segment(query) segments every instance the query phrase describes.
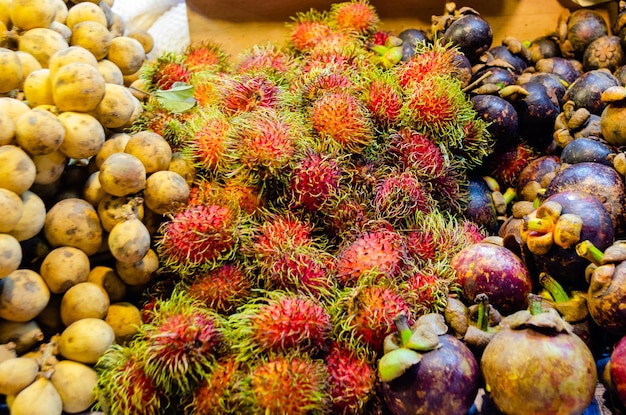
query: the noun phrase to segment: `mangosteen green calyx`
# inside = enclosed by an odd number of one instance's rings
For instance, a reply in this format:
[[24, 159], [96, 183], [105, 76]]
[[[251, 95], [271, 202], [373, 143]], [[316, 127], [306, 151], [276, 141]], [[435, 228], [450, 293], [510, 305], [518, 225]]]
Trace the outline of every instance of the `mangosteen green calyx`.
[[528, 309], [519, 311], [504, 318], [500, 324], [501, 328], [485, 348], [480, 363], [485, 382], [485, 389], [499, 410], [508, 415], [528, 415], [540, 413], [544, 415], [571, 415], [582, 414], [592, 401], [597, 383], [597, 371], [593, 354], [580, 337], [573, 333], [571, 325], [564, 320], [555, 309], [543, 309], [541, 297], [535, 294], [530, 294]]
[[602, 251], [589, 241], [585, 240], [576, 246], [578, 254], [590, 261], [587, 270], [589, 281], [589, 288], [587, 294], [587, 306], [591, 317], [597, 325], [609, 332], [620, 336], [626, 334], [626, 311], [623, 306], [626, 302], [626, 241], [622, 240], [615, 241], [611, 246]]
[[447, 333], [448, 329], [441, 314], [429, 313], [418, 318], [413, 328], [409, 327], [406, 315], [400, 313], [395, 320], [397, 332], [389, 335], [385, 342], [385, 353], [379, 361], [378, 370], [382, 386], [383, 399], [392, 415], [410, 415], [459, 414], [467, 413], [472, 405], [478, 391], [480, 374], [477, 360], [469, 349], [462, 341]]
[[489, 299], [486, 294], [482, 293], [476, 296], [474, 303], [468, 307], [459, 299], [453, 296], [449, 297], [444, 313], [445, 320], [449, 327], [451, 332], [458, 338], [464, 341], [467, 346], [479, 357], [488, 343], [498, 330], [498, 326], [502, 318], [501, 314], [489, 303]]

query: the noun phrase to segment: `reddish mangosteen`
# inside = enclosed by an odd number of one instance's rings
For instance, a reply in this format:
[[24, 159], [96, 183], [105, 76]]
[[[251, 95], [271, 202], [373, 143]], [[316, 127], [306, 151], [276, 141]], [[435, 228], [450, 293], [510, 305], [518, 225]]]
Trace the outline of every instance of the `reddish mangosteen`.
[[477, 295], [482, 293], [488, 296], [492, 305], [503, 314], [509, 314], [527, 307], [528, 296], [532, 289], [532, 281], [528, 269], [521, 259], [510, 250], [499, 244], [486, 240], [469, 246], [458, 252], [453, 258], [450, 265], [453, 270], [462, 289], [461, 299], [467, 304], [473, 303]]
[[607, 368], [609, 376], [610, 390], [615, 398], [622, 407], [626, 406], [626, 336], [623, 336], [615, 345], [615, 346], [611, 353]]

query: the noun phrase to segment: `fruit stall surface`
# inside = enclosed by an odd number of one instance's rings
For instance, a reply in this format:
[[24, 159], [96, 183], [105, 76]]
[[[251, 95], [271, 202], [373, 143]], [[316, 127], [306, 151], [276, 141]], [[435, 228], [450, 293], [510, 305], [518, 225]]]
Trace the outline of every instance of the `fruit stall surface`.
[[0, 415], [256, 415], [626, 415], [626, 29], [626, 0], [473, 0], [450, 2], [427, 0], [273, 0], [0, 0]]

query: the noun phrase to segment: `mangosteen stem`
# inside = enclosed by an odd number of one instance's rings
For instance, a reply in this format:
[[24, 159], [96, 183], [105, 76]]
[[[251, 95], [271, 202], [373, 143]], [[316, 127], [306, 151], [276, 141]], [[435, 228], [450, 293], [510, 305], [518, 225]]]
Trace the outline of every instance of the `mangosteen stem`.
[[525, 230], [530, 231], [545, 233], [551, 232], [554, 226], [554, 221], [549, 217], [544, 218], [534, 217], [530, 217], [526, 216], [523, 225]]
[[409, 342], [413, 333], [409, 325], [407, 315], [404, 313], [399, 313], [394, 320], [395, 325], [400, 337], [402, 347], [406, 346]]
[[483, 331], [487, 331], [489, 327], [489, 299], [487, 294], [482, 293], [475, 296], [475, 302], [477, 305], [477, 327]]
[[509, 204], [515, 199], [517, 195], [516, 190], [512, 187], [508, 187], [503, 194], [505, 202], [508, 204]]
[[557, 281], [553, 277], [546, 273], [542, 272], [539, 277], [539, 281], [543, 288], [545, 288], [550, 294], [555, 302], [559, 303], [568, 301], [571, 299], [567, 293]]
[[594, 246], [592, 242], [588, 240], [585, 240], [576, 245], [576, 252], [579, 256], [584, 258], [596, 265], [601, 265], [604, 254], [601, 250]]
[[533, 293], [531, 293], [528, 298], [529, 304], [529, 308], [528, 308], [532, 316], [542, 313], [543, 313], [542, 300], [541, 296]]

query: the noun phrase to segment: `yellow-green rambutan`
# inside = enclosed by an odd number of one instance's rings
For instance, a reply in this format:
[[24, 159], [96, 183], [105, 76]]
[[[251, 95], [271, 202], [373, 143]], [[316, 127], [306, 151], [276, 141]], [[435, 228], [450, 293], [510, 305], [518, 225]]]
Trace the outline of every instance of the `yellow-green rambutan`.
[[405, 89], [409, 89], [419, 84], [426, 78], [433, 75], [446, 75], [456, 79], [461, 79], [462, 74], [462, 70], [459, 66], [458, 55], [461, 53], [455, 48], [450, 45], [444, 45], [439, 42], [418, 42], [415, 46], [415, 54], [401, 65], [396, 65], [392, 70], [395, 74], [400, 86]]
[[375, 140], [371, 115], [361, 100], [354, 95], [343, 92], [325, 93], [312, 103], [309, 116], [312, 122], [314, 132], [319, 136], [320, 140], [331, 148], [339, 149], [343, 151], [358, 153]]
[[228, 118], [218, 109], [207, 109], [203, 111], [189, 123], [185, 127], [189, 131], [187, 135], [188, 137], [181, 146], [181, 151], [194, 162], [194, 166], [199, 170], [211, 174], [218, 174], [224, 170], [228, 161], [227, 154], [231, 146], [229, 133], [230, 125]]
[[243, 413], [254, 415], [281, 414], [299, 415], [322, 414], [330, 414], [330, 397], [328, 391], [328, 373], [324, 360], [312, 358], [309, 354], [299, 351], [281, 354], [277, 353], [261, 357], [252, 367], [241, 383], [239, 398], [243, 405]]
[[307, 295], [276, 291], [263, 291], [261, 295], [252, 299], [229, 317], [229, 329], [227, 333], [233, 350], [241, 361], [249, 361], [260, 353], [277, 352], [286, 352], [292, 350], [314, 353], [324, 350], [328, 345], [333, 329], [331, 318], [323, 303]]
[[141, 342], [133, 342], [126, 346], [114, 344], [107, 349], [94, 366], [98, 376], [97, 386], [95, 392], [97, 397], [96, 408], [101, 409], [106, 413], [115, 414], [160, 415], [165, 413], [170, 404], [170, 398], [162, 388], [158, 386], [153, 378], [146, 373], [144, 365], [145, 357], [145, 344]]
[[215, 361], [224, 347], [223, 331], [225, 323], [221, 316], [181, 290], [177, 290], [167, 299], [157, 299], [150, 313], [149, 322], [141, 326], [135, 341], [141, 342], [146, 346], [143, 350], [146, 374], [170, 396], [175, 393], [184, 395], [192, 391], [200, 380], [209, 373]]

